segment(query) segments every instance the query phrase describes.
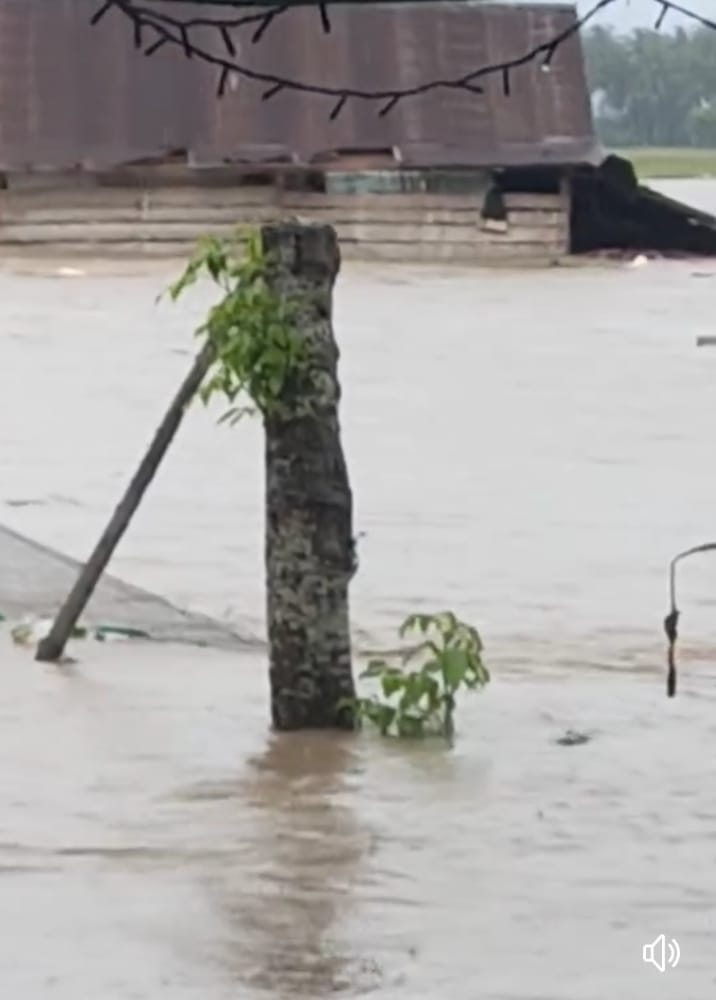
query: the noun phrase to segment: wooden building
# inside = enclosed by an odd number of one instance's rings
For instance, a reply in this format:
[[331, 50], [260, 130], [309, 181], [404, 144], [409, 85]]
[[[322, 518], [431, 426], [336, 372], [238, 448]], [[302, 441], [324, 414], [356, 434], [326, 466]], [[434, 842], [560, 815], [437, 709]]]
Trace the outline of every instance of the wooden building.
[[[578, 33], [559, 46], [547, 68], [537, 59], [509, 73], [485, 76], [481, 95], [445, 88], [402, 101], [383, 118], [369, 101], [348, 100], [337, 119], [329, 117], [336, 100], [286, 89], [262, 101], [263, 88], [243, 79], [230, 79], [224, 98], [216, 98], [216, 71], [174, 48], [146, 57], [133, 46], [131, 26], [118, 9], [90, 27], [87, 0], [0, 0], [0, 248], [95, 250], [164, 253], [183, 252], [206, 231], [220, 232], [288, 214], [324, 220], [336, 225], [344, 256], [367, 259], [478, 262], [551, 260], [570, 252], [571, 176], [599, 161]], [[244, 64], [256, 69], [280, 69], [281, 76], [354, 89], [404, 87], [437, 78], [455, 79], [487, 65], [507, 62], [551, 40], [575, 23], [572, 6], [436, 3], [336, 6], [330, 35], [324, 36], [313, 10], [302, 8], [283, 13], [258, 44], [239, 46]]]

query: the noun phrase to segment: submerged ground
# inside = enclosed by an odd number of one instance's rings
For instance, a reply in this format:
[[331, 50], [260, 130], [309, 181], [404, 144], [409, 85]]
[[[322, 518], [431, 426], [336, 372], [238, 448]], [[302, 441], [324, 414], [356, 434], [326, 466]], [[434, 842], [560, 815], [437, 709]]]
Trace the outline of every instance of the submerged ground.
[[[669, 704], [652, 675], [551, 672], [499, 673], [492, 688], [464, 705], [455, 752], [427, 746], [384, 746], [374, 739], [310, 735], [271, 737], [266, 727], [266, 688], [262, 658], [158, 646], [151, 649], [94, 646], [71, 671], [39, 666], [3, 641], [0, 795], [0, 980], [5, 994], [30, 1000], [96, 998], [249, 1000], [370, 996], [400, 1000], [601, 1000], [606, 996], [708, 1000], [715, 990], [712, 850], [716, 836], [711, 752], [716, 733], [713, 677], [692, 677], [682, 698]], [[680, 940], [680, 967], [663, 976], [642, 962], [642, 945], [664, 932]], [[592, 743], [568, 749], [553, 742], [568, 726], [594, 731]]]
[[[662, 617], [667, 609], [666, 568], [675, 551], [715, 536], [713, 450], [716, 349], [695, 348], [697, 335], [714, 334], [715, 262], [650, 264], [516, 273], [346, 267], [336, 294], [336, 325], [343, 353], [344, 435], [354, 485], [361, 568], [351, 592], [358, 652], [392, 645], [400, 619], [411, 610], [451, 607], [482, 629], [495, 682], [461, 711], [458, 747], [386, 747], [369, 738], [273, 737], [268, 733], [263, 623], [261, 430], [253, 425], [223, 430], [201, 409], [192, 412], [112, 567], [117, 575], [220, 620], [249, 642], [243, 652], [160, 645], [77, 645], [78, 665], [61, 671], [38, 665], [1, 631], [0, 825], [0, 983], [5, 994], [26, 998], [275, 998], [371, 995], [404, 1000], [604, 1000], [605, 996], [708, 1000], [716, 985], [713, 854], [716, 835], [711, 748], [716, 734], [713, 612], [716, 562], [705, 557], [683, 571], [680, 590], [684, 641], [682, 691], [673, 703], [664, 698]], [[154, 298], [174, 270], [159, 265], [93, 266], [86, 275], [59, 278], [56, 265], [24, 264], [1, 272], [0, 522], [80, 558], [93, 545], [191, 357], [191, 328], [209, 298], [201, 291], [189, 306], [156, 308]], [[662, 932], [680, 940], [682, 963], [664, 975], [641, 961], [641, 946]], [[10, 618], [23, 611], [7, 562], [0, 564], [0, 613], [15, 593]], [[668, 192], [716, 209], [716, 188], [675, 186]], [[594, 733], [585, 746], [566, 748], [553, 742], [569, 727]], [[26, 603], [51, 578], [39, 564]]]

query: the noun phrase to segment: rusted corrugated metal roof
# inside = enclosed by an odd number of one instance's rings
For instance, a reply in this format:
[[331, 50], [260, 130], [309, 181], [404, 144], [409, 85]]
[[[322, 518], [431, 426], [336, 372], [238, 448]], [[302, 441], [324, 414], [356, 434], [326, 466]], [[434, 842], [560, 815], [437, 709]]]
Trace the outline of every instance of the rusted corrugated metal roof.
[[[337, 151], [397, 150], [403, 163], [412, 166], [465, 166], [587, 162], [594, 159], [596, 148], [580, 43], [576, 36], [560, 46], [547, 74], [535, 62], [511, 73], [511, 95], [504, 96], [501, 77], [486, 78], [484, 96], [441, 90], [401, 102], [386, 116], [378, 117], [376, 105], [351, 99], [334, 122], [328, 117], [335, 100], [284, 90], [269, 101], [261, 101], [262, 86], [233, 77], [223, 99], [216, 98], [216, 70], [175, 50], [161, 50], [149, 58], [134, 49], [130, 25], [119, 12], [110, 13], [94, 28], [88, 23], [95, 6], [88, 0], [0, 0], [0, 169], [67, 167], [77, 164], [112, 165], [186, 148], [195, 163], [276, 161], [317, 162]], [[238, 56], [249, 67], [278, 70], [285, 77], [355, 88], [407, 87], [428, 79], [459, 76], [483, 65], [518, 56], [564, 30], [576, 18], [572, 6], [468, 5], [443, 3], [337, 6], [332, 13], [332, 33], [324, 35], [313, 10], [302, 8], [281, 15], [255, 47], [246, 36]], [[182, 13], [190, 17], [195, 11], [187, 4]], [[205, 43], [222, 45], [219, 37]]]

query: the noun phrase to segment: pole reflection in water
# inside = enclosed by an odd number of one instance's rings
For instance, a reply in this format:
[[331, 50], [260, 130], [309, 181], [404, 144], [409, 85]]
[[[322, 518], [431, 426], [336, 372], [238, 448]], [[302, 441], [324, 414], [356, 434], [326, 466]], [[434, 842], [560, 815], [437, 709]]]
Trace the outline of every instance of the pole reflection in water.
[[249, 762], [238, 805], [251, 813], [248, 824], [244, 822], [242, 834], [248, 836], [247, 857], [224, 873], [216, 887], [233, 936], [229, 944], [231, 964], [244, 985], [279, 996], [288, 995], [318, 998], [374, 984], [379, 974], [368, 957], [355, 954], [341, 927], [352, 906], [352, 892], [372, 845], [371, 831], [342, 800], [358, 767], [353, 738], [315, 732], [271, 736], [265, 753]]

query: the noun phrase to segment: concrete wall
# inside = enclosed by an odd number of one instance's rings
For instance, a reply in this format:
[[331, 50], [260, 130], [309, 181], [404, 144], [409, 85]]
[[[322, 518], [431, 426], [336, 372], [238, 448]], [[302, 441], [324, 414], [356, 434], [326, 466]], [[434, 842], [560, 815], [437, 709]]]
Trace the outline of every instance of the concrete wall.
[[333, 224], [338, 232], [344, 259], [480, 263], [553, 259], [569, 252], [569, 215], [567, 190], [560, 195], [512, 194], [505, 196], [509, 220], [506, 233], [487, 231], [481, 218], [481, 196], [418, 193], [365, 195], [316, 194], [256, 186], [213, 187], [164, 185], [151, 187], [90, 185], [77, 181], [12, 184], [0, 192], [0, 253], [60, 251], [174, 255], [186, 253], [200, 236], [208, 232], [230, 234], [238, 225], [252, 225], [290, 214]]

